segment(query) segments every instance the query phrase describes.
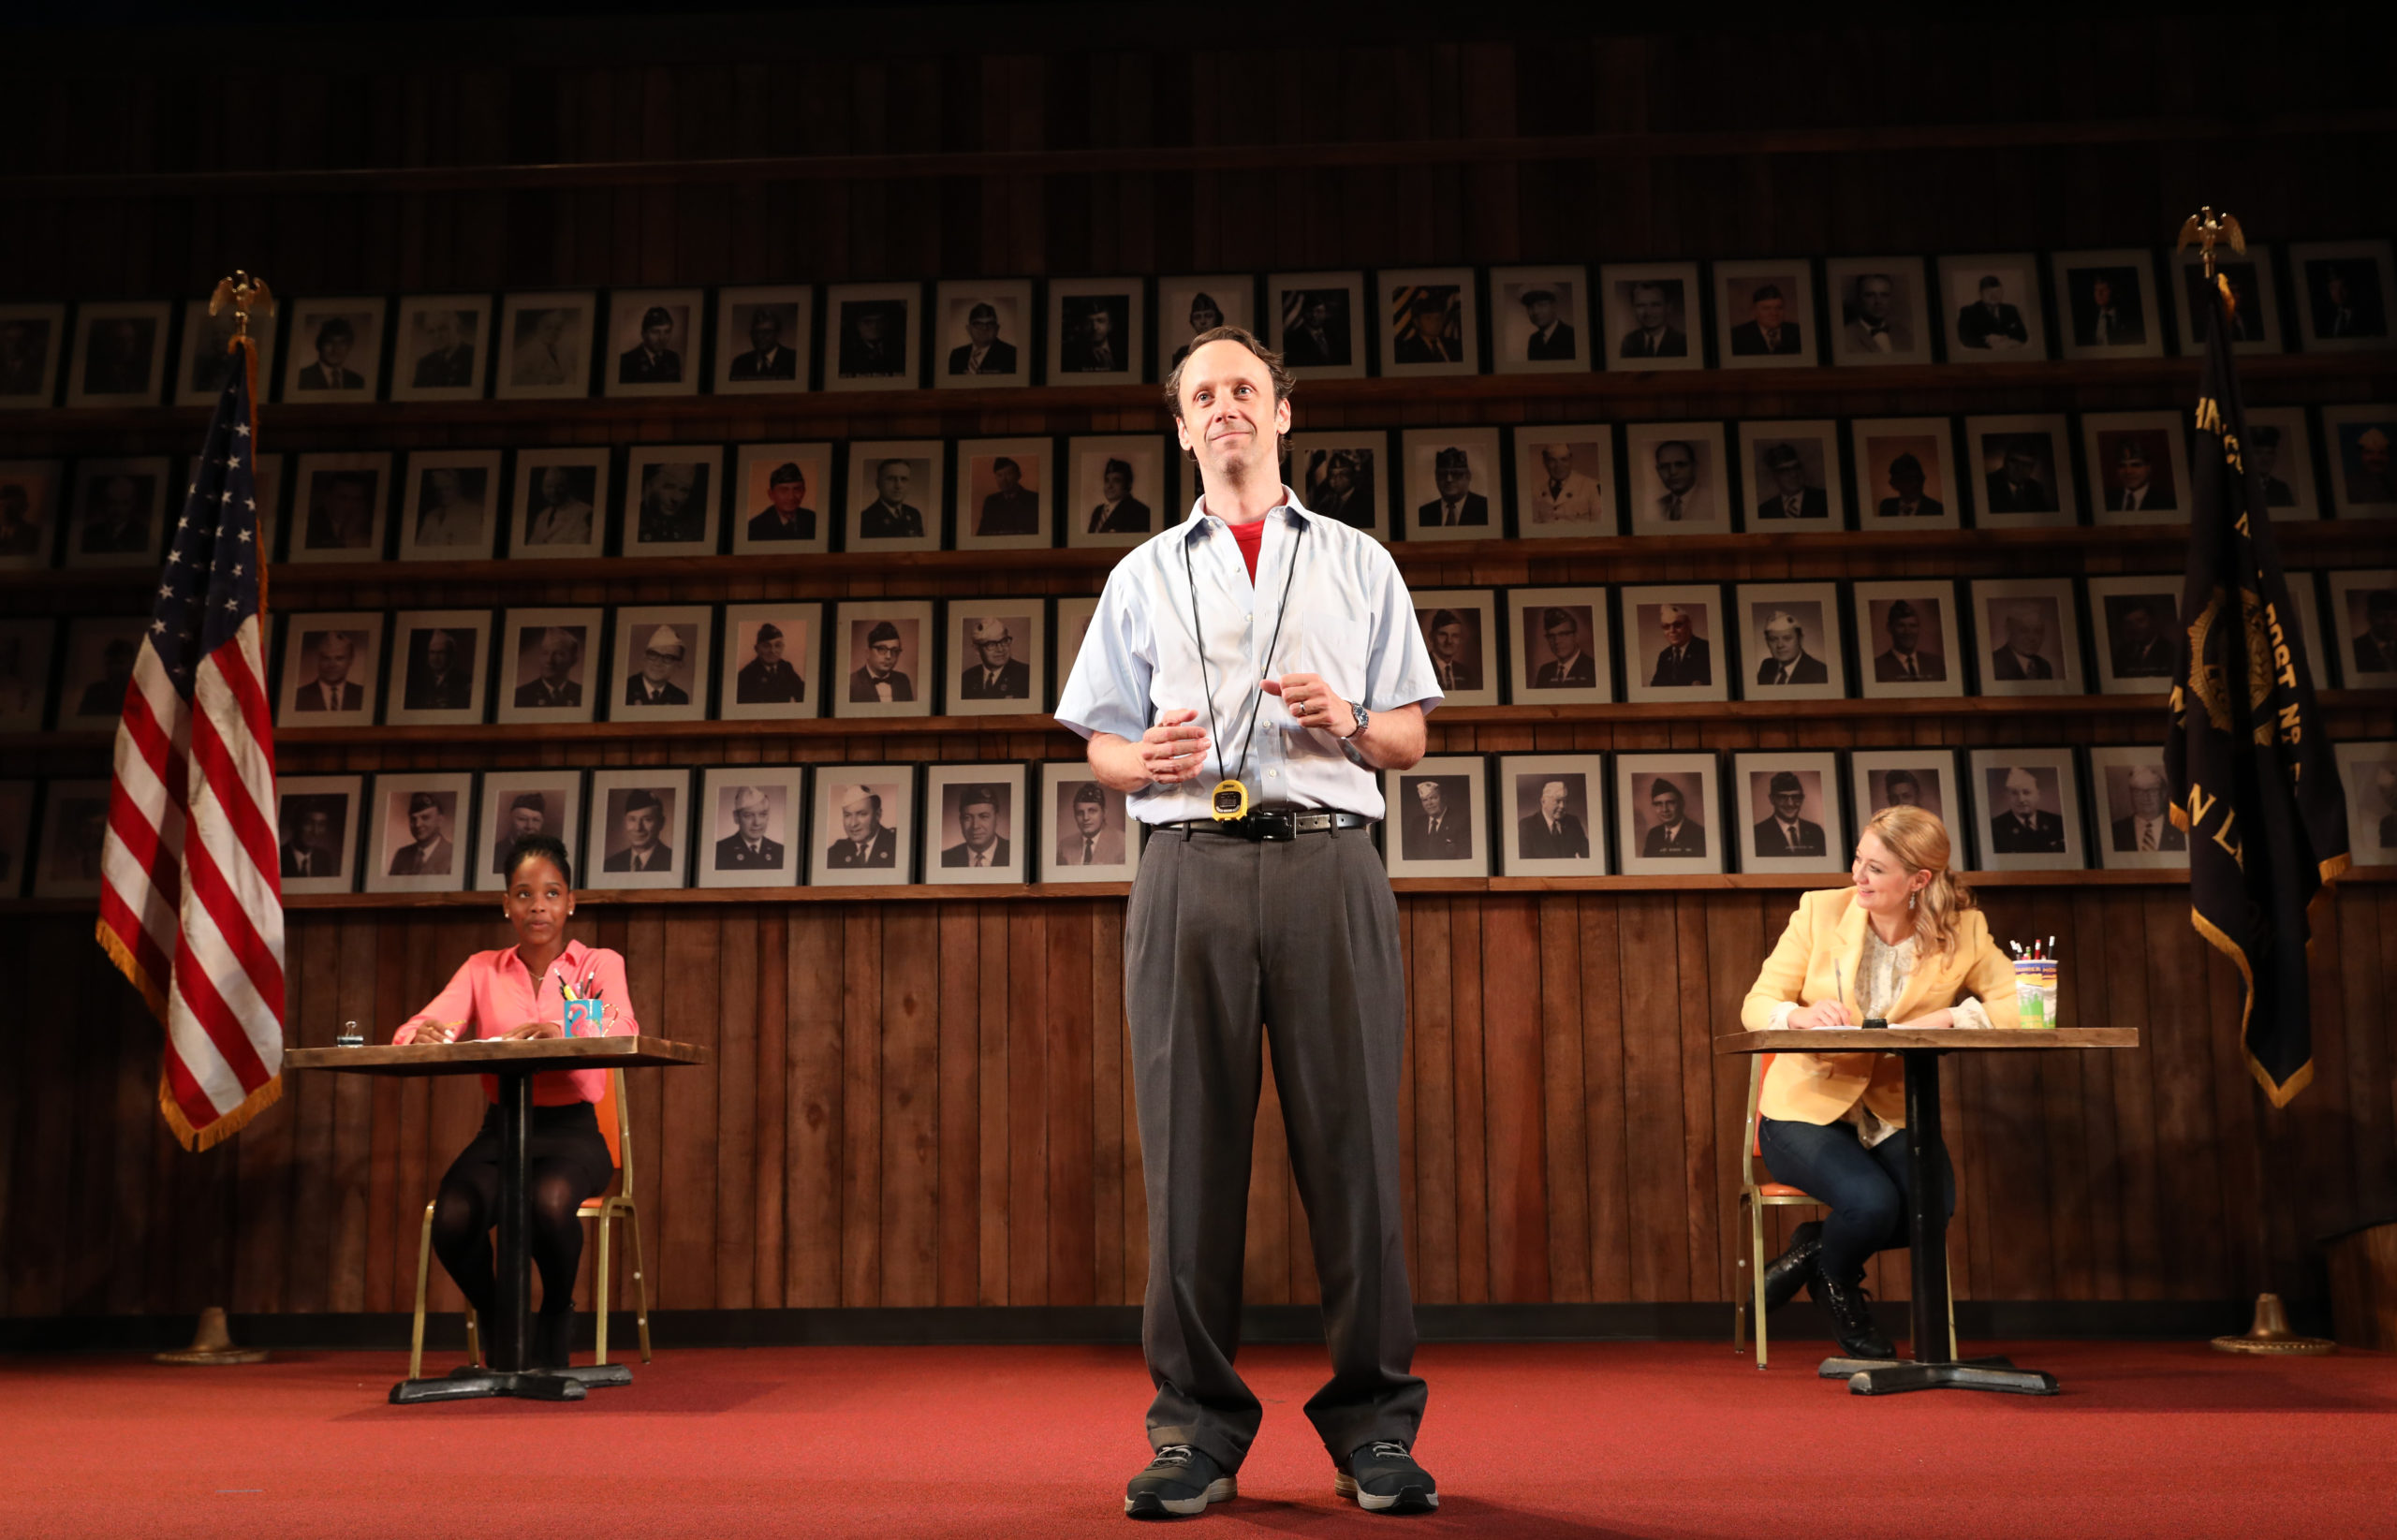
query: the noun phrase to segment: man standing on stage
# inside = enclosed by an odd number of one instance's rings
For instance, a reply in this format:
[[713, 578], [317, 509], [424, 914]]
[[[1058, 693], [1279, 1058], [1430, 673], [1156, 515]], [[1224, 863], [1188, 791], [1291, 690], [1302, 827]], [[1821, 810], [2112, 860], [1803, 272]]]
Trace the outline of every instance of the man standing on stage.
[[1441, 699], [1407, 592], [1385, 549], [1368, 535], [1304, 509], [1279, 478], [1280, 438], [1289, 431], [1291, 376], [1281, 359], [1243, 330], [1224, 326], [1200, 334], [1165, 386], [1182, 447], [1196, 460], [1204, 492], [1185, 521], [1141, 544], [1113, 570], [1055, 715], [1088, 739], [1091, 769], [1153, 832], [1126, 916], [1125, 987], [1151, 1227], [1143, 1346], [1156, 1392], [1146, 1420], [1155, 1459], [1127, 1485], [1127, 1515], [1193, 1514], [1231, 1496], [1262, 1408], [1234, 1371], [1260, 1044], [1272, 1056], [1296, 1180], [1309, 1217], [1333, 1376], [1304, 1408], [1336, 1467], [1335, 1491], [1374, 1511], [1434, 1508], [1437, 1488], [1410, 1454], [1427, 1392], [1409, 1369], [1416, 1338], [1403, 1246], [1397, 1115], [1404, 1013], [1395, 901], [1367, 829], [1385, 814], [1378, 771], [1413, 766], [1426, 751], [1425, 712]]

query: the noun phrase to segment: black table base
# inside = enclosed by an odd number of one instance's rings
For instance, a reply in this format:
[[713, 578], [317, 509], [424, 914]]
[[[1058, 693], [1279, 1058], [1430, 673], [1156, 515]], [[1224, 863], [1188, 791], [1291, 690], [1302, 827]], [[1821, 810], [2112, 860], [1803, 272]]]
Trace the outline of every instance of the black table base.
[[512, 1371], [462, 1367], [447, 1376], [403, 1381], [393, 1386], [389, 1397], [391, 1405], [502, 1397], [546, 1401], [577, 1401], [585, 1399], [589, 1387], [625, 1386], [632, 1382], [628, 1366], [619, 1364], [571, 1367], [561, 1371], [537, 1370]]

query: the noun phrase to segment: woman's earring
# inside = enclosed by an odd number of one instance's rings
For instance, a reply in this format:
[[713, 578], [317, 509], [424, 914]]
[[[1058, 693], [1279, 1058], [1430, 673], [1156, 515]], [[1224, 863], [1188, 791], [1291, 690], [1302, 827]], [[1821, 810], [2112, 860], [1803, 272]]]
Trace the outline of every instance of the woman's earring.
[[1919, 895], [1910, 893], [1908, 901], [1908, 905], [1910, 913], [1917, 908]]

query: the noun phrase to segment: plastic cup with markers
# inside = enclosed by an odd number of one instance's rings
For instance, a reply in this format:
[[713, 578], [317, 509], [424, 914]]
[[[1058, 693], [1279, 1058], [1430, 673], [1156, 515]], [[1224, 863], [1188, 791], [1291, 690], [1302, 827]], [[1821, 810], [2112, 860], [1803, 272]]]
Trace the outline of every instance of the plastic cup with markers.
[[606, 1034], [606, 1005], [600, 990], [590, 975], [586, 975], [574, 985], [559, 980], [564, 1004], [563, 1031], [566, 1036], [598, 1036]]

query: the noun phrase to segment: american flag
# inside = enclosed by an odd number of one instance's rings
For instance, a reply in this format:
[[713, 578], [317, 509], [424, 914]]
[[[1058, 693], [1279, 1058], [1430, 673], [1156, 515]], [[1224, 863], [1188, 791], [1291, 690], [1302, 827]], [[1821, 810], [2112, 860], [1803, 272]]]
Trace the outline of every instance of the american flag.
[[97, 939], [167, 1028], [160, 1110], [186, 1148], [204, 1148], [228, 1137], [279, 1095], [284, 1003], [283, 933], [271, 717], [261, 647], [263, 552], [254, 478], [253, 352], [244, 339], [194, 466], [117, 732]]

